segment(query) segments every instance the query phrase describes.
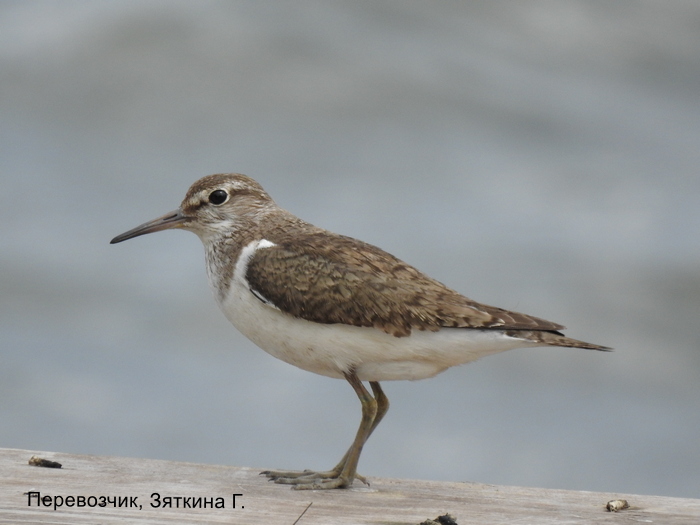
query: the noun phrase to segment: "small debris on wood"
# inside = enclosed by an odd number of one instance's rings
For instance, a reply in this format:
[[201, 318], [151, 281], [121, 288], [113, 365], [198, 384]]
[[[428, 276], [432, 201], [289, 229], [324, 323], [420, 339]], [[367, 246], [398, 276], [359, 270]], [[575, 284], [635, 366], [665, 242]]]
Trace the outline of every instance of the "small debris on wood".
[[62, 464], [57, 462], [41, 458], [36, 456], [32, 456], [28, 462], [29, 465], [34, 466], [48, 468], [61, 468]]
[[429, 519], [417, 525], [458, 525], [455, 518], [448, 513], [447, 514], [439, 516], [433, 520]]
[[618, 512], [625, 509], [629, 508], [629, 504], [628, 504], [627, 500], [612, 500], [607, 503], [606, 508], [609, 512]]

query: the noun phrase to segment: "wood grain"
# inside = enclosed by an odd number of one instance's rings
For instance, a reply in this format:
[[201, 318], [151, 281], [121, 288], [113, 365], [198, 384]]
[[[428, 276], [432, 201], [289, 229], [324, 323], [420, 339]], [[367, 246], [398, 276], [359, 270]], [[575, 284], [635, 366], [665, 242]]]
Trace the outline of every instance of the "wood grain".
[[[396, 525], [415, 525], [449, 512], [459, 524], [572, 524], [661, 523], [668, 525], [700, 523], [700, 500], [663, 497], [487, 485], [473, 482], [444, 482], [373, 478], [369, 488], [358, 483], [350, 490], [315, 491], [294, 491], [285, 486], [272, 484], [257, 474], [264, 469], [185, 463], [157, 460], [69, 454], [0, 448], [0, 524], [22, 525], [32, 523], [71, 524], [179, 524], [188, 523], [293, 524], [307, 508], [297, 525], [373, 524]], [[105, 507], [63, 507], [28, 506], [28, 491], [38, 491], [43, 496], [97, 496], [136, 497], [141, 509]], [[224, 508], [182, 508], [184, 500], [180, 500], [180, 508], [151, 508], [151, 493], [166, 497], [208, 498], [223, 498]], [[33, 455], [61, 463], [63, 468], [43, 468], [29, 465], [28, 461]], [[626, 499], [631, 508], [615, 513], [607, 512], [606, 502], [614, 499]], [[236, 498], [237, 507], [233, 509], [232, 494], [243, 494]]]

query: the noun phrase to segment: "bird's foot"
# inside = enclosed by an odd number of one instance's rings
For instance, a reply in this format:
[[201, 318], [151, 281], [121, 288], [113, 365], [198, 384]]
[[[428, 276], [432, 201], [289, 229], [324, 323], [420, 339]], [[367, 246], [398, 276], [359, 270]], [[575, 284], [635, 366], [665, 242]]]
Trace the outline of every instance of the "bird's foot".
[[365, 477], [356, 473], [352, 476], [345, 474], [340, 470], [334, 470], [319, 472], [310, 470], [298, 471], [266, 471], [259, 473], [269, 478], [269, 480], [279, 484], [287, 484], [292, 485], [291, 489], [300, 490], [317, 490], [341, 488], [349, 488], [355, 478], [370, 486]]

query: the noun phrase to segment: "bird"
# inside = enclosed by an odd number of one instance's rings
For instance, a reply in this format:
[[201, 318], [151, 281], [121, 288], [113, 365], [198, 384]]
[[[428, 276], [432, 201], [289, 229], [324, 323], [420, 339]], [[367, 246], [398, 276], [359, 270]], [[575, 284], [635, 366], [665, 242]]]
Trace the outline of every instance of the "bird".
[[388, 411], [389, 401], [379, 382], [394, 380], [418, 380], [432, 377], [451, 367], [471, 362], [481, 357], [521, 347], [555, 346], [607, 351], [611, 348], [570, 338], [560, 333], [564, 326], [537, 317], [482, 304], [459, 293], [376, 246], [314, 226], [278, 206], [258, 182], [240, 173], [207, 175], [193, 183], [178, 209], [138, 226], [112, 239], [111, 244], [162, 230], [181, 229], [195, 233], [203, 242], [208, 280], [220, 309], [238, 330], [267, 353], [301, 369], [332, 378], [345, 379], [354, 390], [361, 403], [361, 421], [352, 444], [337, 465], [327, 471], [293, 471], [271, 470], [260, 473], [272, 481], [302, 490], [349, 488], [355, 479], [369, 483], [356, 471], [362, 448]]

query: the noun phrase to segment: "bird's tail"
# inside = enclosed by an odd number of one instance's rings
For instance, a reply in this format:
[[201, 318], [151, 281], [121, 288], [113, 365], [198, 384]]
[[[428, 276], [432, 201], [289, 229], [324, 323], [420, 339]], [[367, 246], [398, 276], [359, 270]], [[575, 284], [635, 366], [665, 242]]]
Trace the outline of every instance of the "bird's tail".
[[602, 351], [612, 351], [612, 348], [607, 347], [586, 342], [567, 337], [561, 333], [556, 331], [539, 331], [517, 330], [510, 330], [505, 333], [512, 337], [523, 339], [546, 346], [572, 347]]

